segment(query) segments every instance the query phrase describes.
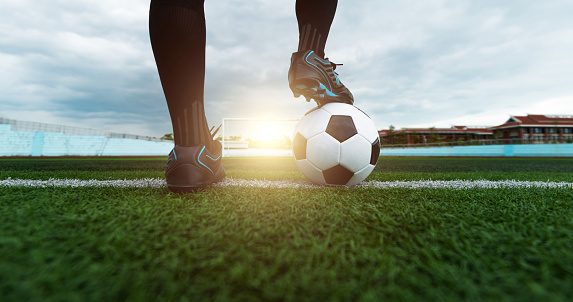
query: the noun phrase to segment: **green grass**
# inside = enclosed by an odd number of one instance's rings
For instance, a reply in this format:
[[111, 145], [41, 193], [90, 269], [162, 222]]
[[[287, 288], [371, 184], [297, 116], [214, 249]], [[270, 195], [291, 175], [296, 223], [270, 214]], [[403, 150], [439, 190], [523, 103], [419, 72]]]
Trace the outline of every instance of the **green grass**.
[[[381, 157], [375, 170], [367, 180], [393, 181], [398, 180], [441, 180], [472, 179], [505, 180], [556, 181], [573, 182], [573, 158], [457, 158]], [[13, 178], [45, 180], [51, 178], [97, 179], [101, 180], [114, 179], [163, 178], [166, 158], [162, 157], [148, 158], [91, 158], [0, 158], [0, 179]], [[249, 179], [285, 180], [305, 180], [304, 176], [299, 171], [293, 159], [289, 157], [269, 158], [224, 158], [223, 162], [229, 177]]]
[[[173, 194], [162, 188], [42, 188], [2, 187], [0, 191], [0, 301], [398, 301], [571, 301], [573, 297], [573, 194], [572, 188], [467, 189], [463, 190], [435, 189], [315, 188], [310, 189], [217, 187], [194, 194]], [[573, 159], [484, 159], [382, 158], [370, 179], [392, 180], [441, 179], [500, 179], [572, 181]], [[54, 177], [112, 179], [162, 176], [166, 159], [0, 159], [0, 179], [15, 178], [40, 179]], [[230, 176], [254, 179], [304, 179], [290, 158], [246, 159], [226, 158], [224, 164]]]

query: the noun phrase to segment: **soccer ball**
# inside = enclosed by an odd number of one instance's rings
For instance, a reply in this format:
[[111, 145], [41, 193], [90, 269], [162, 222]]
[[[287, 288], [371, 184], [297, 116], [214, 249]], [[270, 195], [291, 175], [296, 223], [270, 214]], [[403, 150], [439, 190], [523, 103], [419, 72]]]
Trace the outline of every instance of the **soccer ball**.
[[343, 185], [352, 186], [364, 180], [373, 170], [378, 160], [380, 149], [379, 134], [372, 120], [361, 110], [351, 105], [342, 103], [329, 103], [321, 107], [317, 107], [306, 113], [296, 126], [293, 141], [293, 151], [297, 166], [306, 177], [314, 183], [324, 185]]

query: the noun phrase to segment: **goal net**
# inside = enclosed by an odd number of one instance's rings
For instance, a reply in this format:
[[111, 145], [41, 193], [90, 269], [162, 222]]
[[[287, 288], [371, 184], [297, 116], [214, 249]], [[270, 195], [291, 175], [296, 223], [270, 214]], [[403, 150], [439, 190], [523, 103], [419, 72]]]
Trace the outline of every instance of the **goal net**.
[[248, 156], [292, 156], [292, 138], [294, 131], [296, 125], [300, 119], [299, 118], [277, 119], [237, 118], [223, 118], [221, 130], [215, 138], [223, 144], [223, 157]]

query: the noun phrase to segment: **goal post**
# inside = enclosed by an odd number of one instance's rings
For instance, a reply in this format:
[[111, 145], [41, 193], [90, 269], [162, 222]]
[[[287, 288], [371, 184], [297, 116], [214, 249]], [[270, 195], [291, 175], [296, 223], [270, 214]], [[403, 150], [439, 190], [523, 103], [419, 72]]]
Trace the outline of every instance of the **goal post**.
[[221, 133], [215, 138], [221, 141], [223, 148], [223, 157], [248, 156], [292, 156], [292, 137], [294, 133], [294, 129], [300, 118], [222, 118], [222, 125]]

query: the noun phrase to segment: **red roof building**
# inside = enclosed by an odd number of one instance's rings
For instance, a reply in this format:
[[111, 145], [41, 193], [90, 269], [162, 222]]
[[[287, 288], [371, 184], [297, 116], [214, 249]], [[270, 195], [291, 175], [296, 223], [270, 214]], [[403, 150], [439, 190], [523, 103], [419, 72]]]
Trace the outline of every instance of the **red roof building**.
[[526, 116], [511, 116], [509, 120], [502, 125], [491, 127], [495, 137], [512, 140], [527, 141], [534, 143], [562, 143], [573, 142], [573, 116], [555, 115], [537, 115], [529, 114]]
[[491, 127], [481, 127], [453, 126], [450, 128], [403, 128], [399, 130], [391, 129], [379, 131], [380, 140], [382, 144], [393, 145], [398, 144], [403, 145], [407, 145], [469, 141], [482, 141], [489, 140], [493, 139], [498, 140], [502, 140], [501, 143], [573, 143], [573, 116], [559, 115], [541, 115], [529, 114], [526, 116], [512, 116], [503, 124]]

